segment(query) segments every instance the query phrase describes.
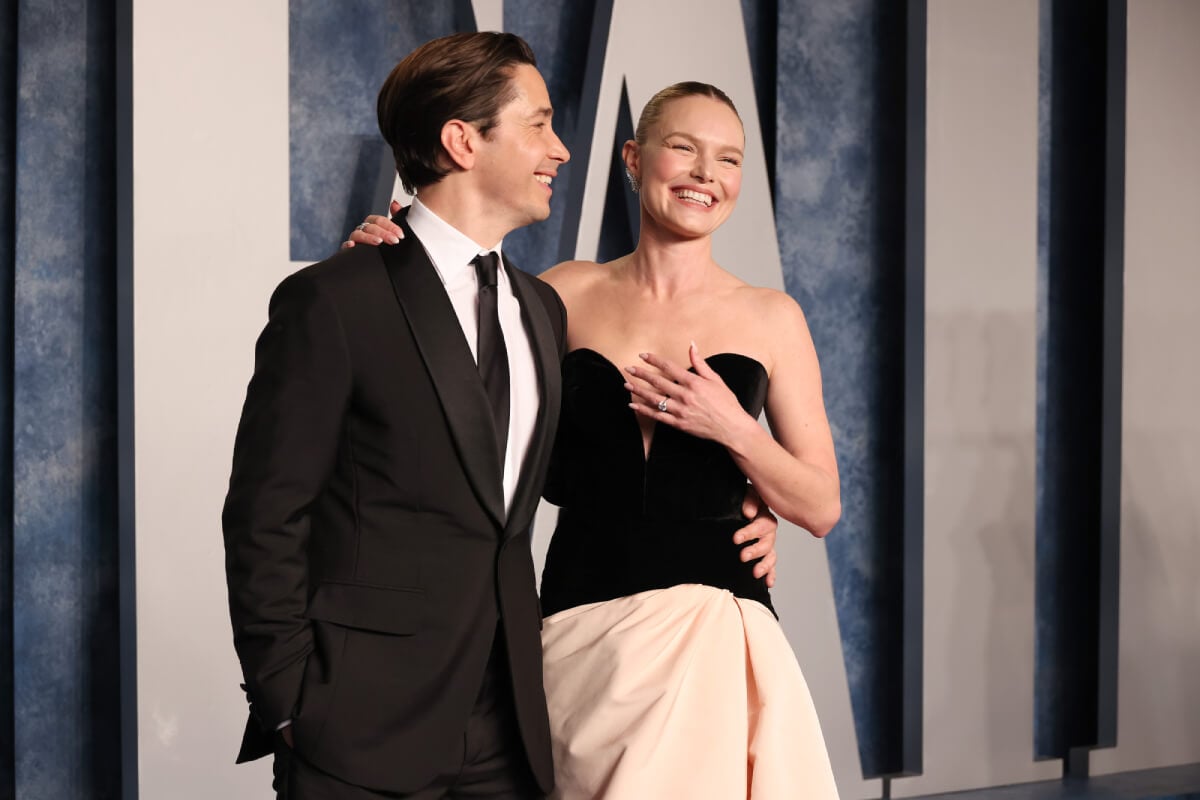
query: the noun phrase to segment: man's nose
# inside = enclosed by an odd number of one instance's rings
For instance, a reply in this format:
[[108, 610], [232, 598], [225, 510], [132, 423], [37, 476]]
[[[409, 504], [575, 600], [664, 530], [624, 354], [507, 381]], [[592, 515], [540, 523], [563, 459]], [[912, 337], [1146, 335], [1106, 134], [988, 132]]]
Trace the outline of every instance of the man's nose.
[[568, 150], [557, 133], [552, 130], [554, 141], [549, 154], [550, 158], [561, 163], [565, 163], [570, 160], [570, 154]]

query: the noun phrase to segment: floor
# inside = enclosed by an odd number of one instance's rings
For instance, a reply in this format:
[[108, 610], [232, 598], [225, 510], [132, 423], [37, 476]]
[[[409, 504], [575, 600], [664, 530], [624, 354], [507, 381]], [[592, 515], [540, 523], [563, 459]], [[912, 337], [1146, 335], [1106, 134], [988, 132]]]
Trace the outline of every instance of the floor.
[[925, 796], [939, 800], [1200, 800], [1200, 764], [1181, 766], [1095, 777], [1081, 781], [1054, 781]]

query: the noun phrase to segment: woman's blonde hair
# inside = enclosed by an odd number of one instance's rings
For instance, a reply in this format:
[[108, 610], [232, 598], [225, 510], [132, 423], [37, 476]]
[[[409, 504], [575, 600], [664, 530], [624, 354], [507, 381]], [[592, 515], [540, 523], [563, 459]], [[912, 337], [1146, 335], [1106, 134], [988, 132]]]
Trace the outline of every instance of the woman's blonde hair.
[[661, 118], [666, 106], [674, 100], [692, 96], [708, 97], [723, 103], [728, 106], [741, 121], [740, 117], [734, 104], [727, 94], [720, 89], [710, 84], [693, 81], [687, 81], [671, 85], [657, 92], [646, 104], [639, 118], [635, 134], [635, 141], [640, 145], [645, 145], [650, 128]]

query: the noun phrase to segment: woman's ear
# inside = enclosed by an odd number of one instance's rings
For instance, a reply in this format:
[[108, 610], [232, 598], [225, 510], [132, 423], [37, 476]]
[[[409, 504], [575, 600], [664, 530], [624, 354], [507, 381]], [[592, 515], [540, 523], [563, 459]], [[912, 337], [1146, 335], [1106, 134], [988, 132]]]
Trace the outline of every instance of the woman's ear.
[[442, 127], [440, 140], [446, 155], [454, 165], [463, 170], [470, 170], [474, 165], [477, 154], [475, 138], [478, 134], [477, 130], [470, 124], [461, 120], [453, 119], [446, 122]]
[[640, 147], [635, 140], [628, 140], [623, 144], [622, 151], [622, 157], [628, 173], [635, 181], [640, 181]]

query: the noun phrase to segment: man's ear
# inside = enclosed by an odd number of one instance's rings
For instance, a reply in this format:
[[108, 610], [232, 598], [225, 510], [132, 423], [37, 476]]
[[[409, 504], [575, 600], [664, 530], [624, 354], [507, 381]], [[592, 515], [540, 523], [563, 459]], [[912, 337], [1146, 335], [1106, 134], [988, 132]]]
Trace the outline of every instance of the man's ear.
[[444, 124], [441, 133], [441, 142], [446, 156], [454, 165], [463, 170], [470, 170], [474, 165], [477, 155], [476, 148], [478, 133], [474, 126], [461, 120], [453, 119]]

